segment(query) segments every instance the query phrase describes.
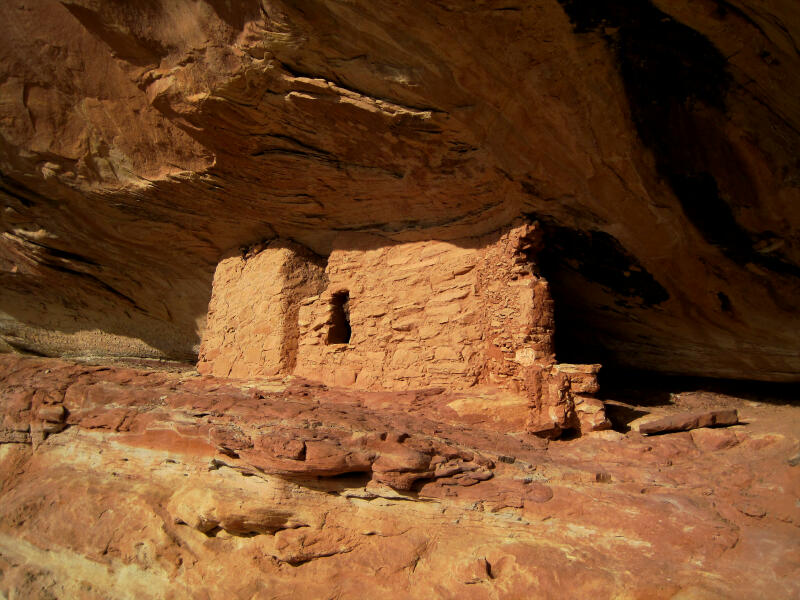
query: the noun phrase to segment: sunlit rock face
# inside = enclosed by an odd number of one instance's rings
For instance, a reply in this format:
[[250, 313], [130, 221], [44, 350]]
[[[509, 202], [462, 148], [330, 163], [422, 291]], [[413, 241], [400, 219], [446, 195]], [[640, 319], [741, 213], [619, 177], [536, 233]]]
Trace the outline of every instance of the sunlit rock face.
[[[553, 304], [547, 281], [541, 276], [535, 259], [542, 246], [539, 226], [519, 220], [501, 234], [450, 241], [392, 243], [372, 234], [354, 233], [342, 237], [326, 261], [299, 245], [280, 239], [225, 258], [217, 266], [197, 368], [199, 373], [228, 379], [296, 375], [328, 385], [365, 390], [405, 391], [427, 389], [470, 390], [476, 395], [504, 390], [505, 405], [517, 405], [525, 431], [556, 438], [565, 430], [587, 432], [610, 428], [602, 403], [590, 396], [598, 391], [597, 374], [600, 364], [568, 364], [555, 362]], [[506, 431], [523, 430], [522, 423], [513, 423]]]
[[0, 598], [603, 598], [800, 598], [797, 386], [705, 380], [703, 390], [653, 372], [773, 381], [800, 381], [800, 167], [800, 4], [795, 0], [539, 0], [533, 2], [482, 0], [15, 0], [0, 7]]
[[800, 58], [797, 47], [800, 8], [791, 0], [703, 0], [691, 3], [546, 0], [534, 3], [453, 1], [429, 2], [85, 1], [34, 1], [0, 5], [0, 155], [2, 210], [0, 322], [4, 346], [50, 355], [127, 355], [195, 359], [203, 333], [215, 266], [232, 251], [279, 238], [293, 240], [325, 258], [354, 232], [397, 242], [449, 241], [498, 232], [523, 215], [545, 232], [540, 264], [555, 303], [556, 353], [559, 362], [618, 364], [677, 373], [773, 380], [800, 379], [800, 320], [796, 308], [800, 268], [798, 148], [800, 144]]
[[[300, 379], [250, 381], [204, 377], [188, 369], [157, 370], [3, 355], [0, 362], [0, 589], [5, 598], [165, 599], [222, 598], [413, 598], [555, 598], [618, 597], [675, 600], [690, 598], [797, 598], [800, 591], [798, 441], [799, 407], [774, 404], [775, 398], [759, 396], [759, 401], [711, 393], [675, 394], [672, 405], [629, 405], [625, 420], [616, 412], [617, 426], [629, 421], [634, 432], [604, 431], [563, 443], [503, 433], [515, 413], [500, 400], [443, 391], [369, 392], [327, 387]], [[747, 424], [645, 437], [635, 431], [636, 422], [685, 424], [680, 414], [724, 403]]]

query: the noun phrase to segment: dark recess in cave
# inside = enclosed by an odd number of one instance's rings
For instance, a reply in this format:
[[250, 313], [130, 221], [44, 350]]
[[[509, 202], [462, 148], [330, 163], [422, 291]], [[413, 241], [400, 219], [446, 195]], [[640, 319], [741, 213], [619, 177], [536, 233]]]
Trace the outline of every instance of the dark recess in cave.
[[732, 304], [729, 298], [726, 294], [722, 292], [718, 292], [717, 295], [720, 305], [720, 309], [724, 312], [728, 313], [732, 313], [733, 309]]
[[[613, 429], [622, 433], [631, 432], [631, 422], [651, 413], [655, 407], [678, 405], [686, 412], [719, 408], [728, 405], [736, 406], [738, 401], [726, 402], [725, 396], [755, 402], [787, 406], [800, 406], [800, 384], [717, 379], [668, 375], [653, 372], [611, 367], [602, 369], [598, 379], [600, 390], [598, 397], [606, 403], [606, 414], [613, 424]], [[688, 402], [675, 397], [687, 392], [691, 394]], [[713, 396], [704, 396], [706, 392]]]
[[[724, 119], [726, 96], [733, 82], [727, 69], [728, 61], [706, 37], [661, 11], [646, 0], [559, 0], [577, 33], [599, 32], [615, 51], [633, 122], [642, 141], [654, 154], [658, 171], [672, 188], [685, 215], [707, 242], [720, 248], [728, 258], [741, 266], [752, 263], [778, 274], [800, 277], [800, 267], [779, 252], [761, 253], [755, 249], [758, 243], [769, 237], [769, 232], [749, 232], [736, 221], [736, 208], [758, 204], [757, 195], [735, 150], [725, 135], [720, 124]], [[717, 18], [724, 18], [733, 8], [728, 2], [718, 2]]]
[[538, 218], [543, 231], [543, 245], [536, 258], [538, 268], [549, 283], [555, 311], [555, 353], [560, 362], [610, 364], [613, 360], [606, 351], [595, 327], [587, 319], [587, 310], [583, 295], [589, 286], [602, 288], [615, 298], [618, 305], [628, 307], [635, 305], [656, 310], [661, 303], [669, 299], [668, 291], [612, 236], [602, 231], [582, 231], [560, 226], [551, 220]]
[[706, 392], [759, 402], [778, 405], [795, 406], [800, 405], [800, 383], [765, 382], [746, 380], [718, 379], [673, 375], [612, 366], [601, 370], [598, 379], [600, 386], [599, 398], [605, 401], [612, 400], [639, 407], [653, 407], [673, 404], [672, 395], [688, 392]]
[[331, 302], [331, 322], [326, 341], [327, 344], [346, 344], [350, 342], [352, 332], [349, 317], [349, 292], [343, 291], [333, 295]]
[[577, 272], [585, 279], [596, 283], [610, 290], [616, 295], [634, 299], [636, 303], [649, 307], [662, 303], [669, 298], [669, 294], [637, 260], [634, 256], [625, 250], [616, 238], [605, 232], [596, 230], [582, 231], [560, 226], [550, 221], [539, 220], [544, 232], [544, 245], [537, 258], [545, 274], [564, 269], [570, 269]]

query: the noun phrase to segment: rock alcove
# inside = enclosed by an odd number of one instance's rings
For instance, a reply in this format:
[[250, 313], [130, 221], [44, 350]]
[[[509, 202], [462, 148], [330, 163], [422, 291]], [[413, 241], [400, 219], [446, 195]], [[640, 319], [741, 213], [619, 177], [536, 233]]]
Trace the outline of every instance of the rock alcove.
[[800, 77], [800, 10], [795, 0], [404, 0], [20, 0], [0, 4], [0, 598], [472, 598], [800, 598], [797, 383], [800, 379]]

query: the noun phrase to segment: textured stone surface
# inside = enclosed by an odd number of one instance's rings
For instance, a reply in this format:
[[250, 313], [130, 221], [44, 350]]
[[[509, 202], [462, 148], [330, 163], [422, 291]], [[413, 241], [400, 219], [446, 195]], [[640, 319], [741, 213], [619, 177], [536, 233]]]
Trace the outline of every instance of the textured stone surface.
[[[489, 236], [442, 242], [420, 242], [388, 245], [373, 236], [348, 236], [330, 255], [326, 272], [329, 282], [322, 296], [301, 307], [301, 335], [297, 373], [307, 377], [339, 377], [351, 372], [353, 382], [363, 388], [409, 389], [443, 385], [457, 389], [478, 384], [494, 384], [515, 392], [526, 391], [525, 370], [533, 365], [548, 367], [554, 362], [552, 302], [547, 282], [541, 277], [534, 258], [542, 234], [533, 224], [517, 223], [513, 227]], [[349, 292], [350, 318], [353, 335], [347, 347], [325, 343], [331, 296], [343, 290]]]
[[[597, 392], [598, 362], [684, 374], [799, 381], [800, 201], [800, 8], [795, 0], [579, 1], [192, 0], [21, 0], [0, 5], [0, 350], [80, 357], [82, 362], [0, 355], [0, 598], [602, 598], [797, 598], [800, 594], [799, 423], [796, 398], [663, 390], [639, 403]], [[721, 407], [739, 412], [741, 424], [643, 437], [648, 421], [700, 426], [704, 412]], [[337, 328], [335, 305], [352, 319], [351, 345]], [[146, 369], [142, 356], [181, 359], [183, 364]], [[536, 243], [514, 229], [521, 220], [536, 224]], [[537, 269], [507, 268], [522, 258]], [[128, 367], [107, 357], [136, 357]]]
[[298, 326], [298, 311], [302, 300], [321, 291], [324, 285], [324, 273], [320, 259], [299, 245], [285, 242], [273, 242], [263, 248], [250, 249], [250, 254], [238, 254], [224, 258], [216, 268], [206, 327], [199, 354], [198, 369], [201, 373], [224, 377], [253, 377], [292, 373], [297, 360]]
[[736, 409], [721, 409], [700, 413], [684, 413], [642, 423], [639, 428], [640, 432], [648, 435], [690, 430], [703, 427], [728, 426], [737, 424], [739, 420]]
[[[800, 593], [798, 478], [788, 459], [798, 453], [798, 407], [725, 398], [749, 425], [649, 437], [605, 431], [562, 443], [501, 432], [491, 420], [472, 419], [452, 408], [465, 405], [465, 397], [447, 393], [367, 392], [325, 387], [298, 379], [250, 382], [202, 377], [191, 371], [102, 366], [0, 356], [0, 407], [2, 411], [0, 461], [0, 590], [7, 598], [154, 598], [282, 597], [490, 598], [615, 596], [647, 599], [795, 597]], [[695, 411], [702, 406], [693, 395], [680, 395], [675, 406], [630, 408], [646, 412]], [[736, 443], [698, 443], [698, 432], [729, 433]], [[62, 430], [45, 432], [44, 423], [62, 422]]]
[[[216, 269], [207, 325], [198, 362], [199, 372], [240, 378], [294, 374], [327, 384], [369, 390], [410, 390], [442, 386], [450, 391], [477, 388], [501, 390], [530, 404], [526, 430], [556, 438], [566, 429], [593, 431], [609, 427], [602, 403], [588, 397], [597, 392], [598, 366], [555, 363], [553, 305], [547, 281], [540, 275], [535, 258], [541, 247], [541, 231], [536, 224], [519, 221], [502, 232], [480, 238], [468, 238], [450, 243], [434, 241], [389, 244], [370, 235], [350, 235], [343, 251], [336, 247], [325, 261], [294, 243], [274, 242], [222, 260]], [[576, 413], [575, 395], [580, 394], [581, 411]], [[492, 411], [491, 401], [484, 408]]]
[[793, 1], [601, 2], [381, 2], [181, 1], [136, 3], [93, 0], [29, 0], [0, 6], [0, 162], [3, 204], [0, 249], [0, 326], [4, 346], [57, 355], [165, 356], [191, 360], [199, 349], [215, 266], [230, 250], [279, 237], [296, 240], [325, 256], [351, 232], [375, 234], [388, 242], [460, 239], [495, 231], [523, 213], [537, 216], [547, 229], [545, 271], [555, 299], [564, 362], [625, 364], [671, 372], [779, 380], [798, 379], [798, 162], [800, 107], [797, 5]]

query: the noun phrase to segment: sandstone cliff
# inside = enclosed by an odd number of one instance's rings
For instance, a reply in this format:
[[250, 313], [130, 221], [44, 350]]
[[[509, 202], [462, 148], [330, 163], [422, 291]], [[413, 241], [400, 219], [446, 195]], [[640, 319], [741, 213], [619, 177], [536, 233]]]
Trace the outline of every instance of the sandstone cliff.
[[[84, 365], [54, 360], [0, 356], [0, 593], [9, 598], [159, 599], [210, 598], [475, 598], [611, 598], [693, 600], [720, 598], [796, 598], [800, 590], [800, 557], [798, 553], [800, 448], [798, 407], [708, 393], [677, 394], [671, 406], [618, 404], [617, 424], [629, 422], [632, 432], [603, 431], [574, 441], [552, 442], [506, 433], [520, 413], [492, 398], [440, 392], [424, 393], [353, 392], [306, 382], [220, 380], [185, 371]], [[747, 425], [645, 437], [636, 432], [638, 421], [722, 402], [737, 410]]]
[[[688, 600], [800, 597], [800, 411], [796, 384], [800, 379], [800, 78], [800, 5], [794, 0], [405, 0], [18, 0], [0, 7], [0, 598], [167, 598], [606, 598]], [[600, 366], [627, 376], [598, 386]], [[732, 380], [658, 379], [656, 373]]]
[[680, 373], [773, 380], [798, 379], [798, 163], [800, 119], [797, 40], [800, 11], [793, 0], [703, 0], [691, 3], [546, 0], [538, 3], [482, 1], [403, 2], [158, 1], [39, 0], [3, 4], [0, 43], [0, 162], [3, 202], [1, 323], [4, 345], [49, 355], [126, 355], [192, 359], [202, 334], [214, 267], [224, 252], [283, 236], [326, 256], [343, 232], [369, 232], [389, 241], [448, 240], [494, 232], [522, 213], [540, 221], [549, 231], [543, 266], [554, 291], [560, 358], [573, 362], [602, 362]]

